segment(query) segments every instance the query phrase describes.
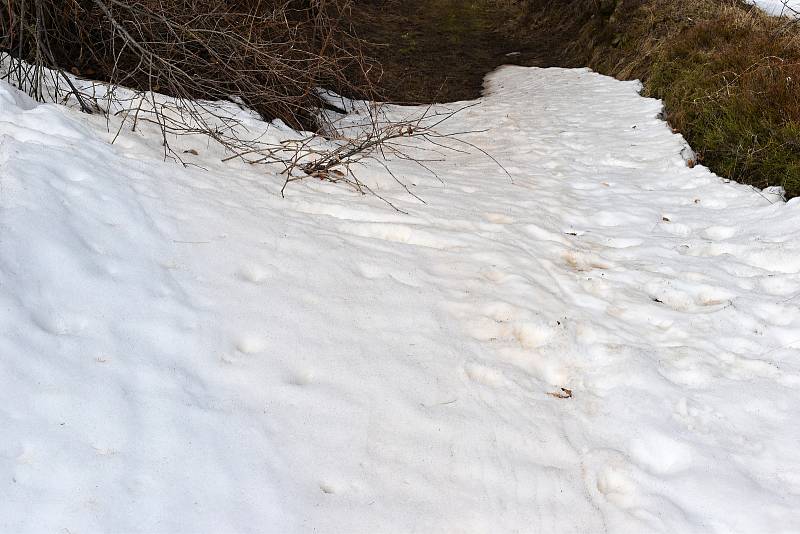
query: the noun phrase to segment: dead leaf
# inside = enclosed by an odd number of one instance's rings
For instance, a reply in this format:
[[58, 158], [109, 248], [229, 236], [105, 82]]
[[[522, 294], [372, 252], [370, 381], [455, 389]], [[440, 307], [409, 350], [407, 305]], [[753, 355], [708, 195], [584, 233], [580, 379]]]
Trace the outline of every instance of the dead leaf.
[[572, 390], [567, 388], [561, 387], [559, 392], [547, 392], [547, 395], [557, 398], [561, 399], [565, 399], [572, 398], [573, 396]]

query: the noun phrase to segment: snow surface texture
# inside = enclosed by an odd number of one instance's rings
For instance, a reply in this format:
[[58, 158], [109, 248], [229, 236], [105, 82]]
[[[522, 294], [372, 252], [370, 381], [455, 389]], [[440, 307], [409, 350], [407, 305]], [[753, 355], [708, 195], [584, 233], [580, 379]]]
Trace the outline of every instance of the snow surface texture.
[[750, 0], [751, 3], [756, 5], [770, 15], [784, 15], [790, 17], [800, 17], [800, 0]]
[[285, 201], [277, 194], [282, 179], [241, 163], [220, 163], [220, 154], [190, 138], [182, 139], [204, 170], [162, 162], [154, 132], [126, 130], [113, 146], [105, 120], [53, 105], [37, 105], [4, 83], [0, 92], [0, 531], [16, 533], [431, 532], [791, 532], [800, 530], [800, 364], [800, 205], [720, 179], [701, 166], [686, 167], [686, 143], [659, 119], [660, 102], [638, 96], [639, 86], [581, 70], [504, 68], [488, 77], [486, 97], [445, 124], [451, 131], [489, 129], [464, 136], [503, 162], [514, 182], [483, 154], [451, 154], [435, 167], [444, 184], [407, 161], [391, 166], [428, 204], [407, 195], [377, 164], [366, 172], [382, 194], [411, 214], [398, 214], [376, 198], [313, 180], [292, 185]]

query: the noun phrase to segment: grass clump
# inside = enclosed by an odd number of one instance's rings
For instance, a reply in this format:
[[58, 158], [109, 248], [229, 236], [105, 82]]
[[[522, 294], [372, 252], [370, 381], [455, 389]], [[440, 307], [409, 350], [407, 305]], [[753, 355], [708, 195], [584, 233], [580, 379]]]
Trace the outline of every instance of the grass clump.
[[738, 0], [604, 0], [600, 1], [570, 0], [564, 1], [532, 0], [526, 4], [525, 31], [550, 29], [555, 41], [562, 43], [558, 63], [567, 66], [587, 65], [602, 73], [624, 79], [639, 78], [644, 82], [644, 95], [664, 99], [667, 120], [685, 136], [697, 153], [700, 161], [722, 176], [761, 188], [772, 185], [784, 186], [788, 197], [800, 196], [800, 22], [783, 17], [771, 17], [756, 8]]

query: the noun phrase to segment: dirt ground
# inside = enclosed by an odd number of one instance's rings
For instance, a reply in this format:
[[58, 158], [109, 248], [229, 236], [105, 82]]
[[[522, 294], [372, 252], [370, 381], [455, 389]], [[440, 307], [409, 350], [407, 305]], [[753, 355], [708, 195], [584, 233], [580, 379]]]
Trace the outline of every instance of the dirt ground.
[[388, 101], [400, 103], [424, 103], [457, 101], [477, 98], [481, 93], [484, 75], [503, 64], [516, 64], [530, 66], [543, 66], [549, 62], [534, 43], [522, 43], [502, 30], [508, 14], [481, 1], [457, 0], [387, 0], [389, 1], [367, 2], [357, 8], [356, 29], [359, 35], [370, 43], [367, 52], [381, 62], [384, 72], [378, 84], [380, 97]]

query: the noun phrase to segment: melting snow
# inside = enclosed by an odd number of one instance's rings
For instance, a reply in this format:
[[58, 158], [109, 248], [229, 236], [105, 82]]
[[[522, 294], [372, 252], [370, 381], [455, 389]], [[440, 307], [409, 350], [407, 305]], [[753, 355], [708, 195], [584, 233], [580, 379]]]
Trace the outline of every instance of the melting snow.
[[0, 531], [21, 533], [416, 532], [787, 532], [800, 530], [800, 361], [800, 203], [724, 181], [701, 166], [687, 167], [685, 142], [658, 119], [661, 104], [637, 95], [638, 86], [581, 70], [504, 68], [489, 77], [486, 97], [442, 126], [455, 131], [487, 129], [463, 137], [499, 159], [514, 181], [481, 153], [453, 154], [433, 165], [443, 183], [406, 161], [391, 167], [427, 204], [408, 195], [375, 164], [363, 177], [409, 216], [336, 185], [311, 181], [291, 185], [286, 199], [279, 198], [280, 177], [240, 163], [223, 164], [214, 148], [186, 138], [203, 170], [160, 161], [156, 135], [126, 132], [111, 146], [115, 125], [62, 107], [35, 104], [3, 83], [0, 92]]

